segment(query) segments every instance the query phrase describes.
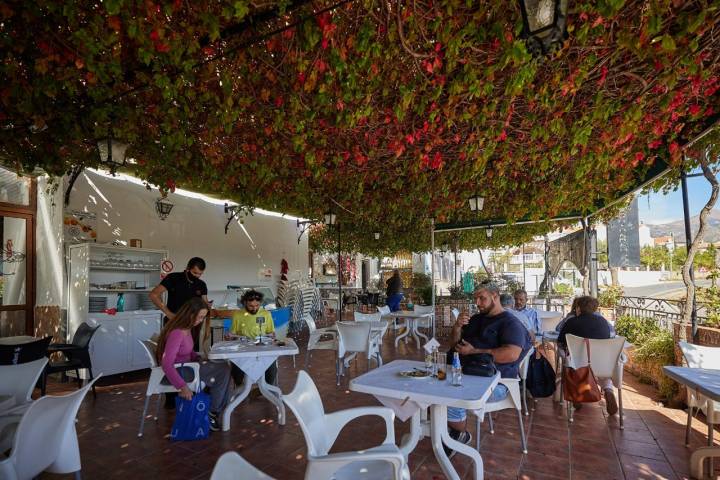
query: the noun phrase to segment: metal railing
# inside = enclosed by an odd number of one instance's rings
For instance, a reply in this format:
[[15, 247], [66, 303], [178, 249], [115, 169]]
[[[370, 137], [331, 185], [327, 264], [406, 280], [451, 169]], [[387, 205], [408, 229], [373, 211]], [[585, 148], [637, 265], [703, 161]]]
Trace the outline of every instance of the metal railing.
[[[685, 302], [680, 300], [673, 300], [643, 297], [638, 297], [622, 296], [616, 307], [616, 316], [629, 315], [646, 318], [652, 318], [664, 329], [671, 331], [673, 322], [679, 322], [682, 318], [682, 314]], [[698, 325], [702, 325], [707, 318], [707, 308], [705, 304], [701, 303], [696, 303]]]

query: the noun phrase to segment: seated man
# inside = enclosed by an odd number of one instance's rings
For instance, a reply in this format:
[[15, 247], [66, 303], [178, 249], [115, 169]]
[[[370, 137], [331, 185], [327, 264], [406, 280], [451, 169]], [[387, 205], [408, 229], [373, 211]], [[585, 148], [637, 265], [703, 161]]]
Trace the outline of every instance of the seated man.
[[[262, 335], [274, 334], [274, 324], [270, 312], [261, 307], [261, 303], [263, 299], [263, 294], [255, 290], [248, 290], [242, 295], [241, 300], [244, 308], [233, 313], [231, 332], [236, 335], [246, 336], [252, 339], [258, 336], [259, 330], [257, 319], [261, 316], [264, 320], [262, 328]], [[267, 384], [276, 385], [277, 373], [277, 362], [274, 362], [265, 373], [265, 379]], [[244, 376], [244, 372], [233, 364], [232, 369], [232, 375], [236, 385], [240, 385]]]
[[[593, 339], [606, 339], [611, 338], [611, 334], [610, 325], [604, 317], [595, 313], [598, 306], [598, 302], [595, 298], [588, 296], [577, 297], [575, 304], [575, 316], [568, 318], [560, 331], [558, 338], [558, 345], [566, 349], [566, 335], [571, 334], [579, 337]], [[605, 396], [607, 410], [609, 415], [614, 415], [618, 410], [618, 406], [614, 394], [612, 380], [608, 378], [597, 378]]]
[[[483, 353], [491, 354], [502, 378], [517, 378], [519, 371], [518, 366], [525, 353], [529, 350], [531, 343], [529, 332], [517, 318], [505, 310], [500, 303], [498, 286], [488, 283], [480, 286], [475, 293], [475, 302], [479, 311], [471, 319], [466, 311], [460, 314], [452, 330], [452, 340], [456, 343], [455, 350], [462, 356]], [[466, 430], [466, 409], [448, 407], [448, 423], [451, 437], [463, 443], [469, 444], [472, 436]], [[493, 391], [488, 401], [495, 402], [504, 399], [508, 394], [507, 386], [498, 385]]]
[[513, 296], [507, 293], [500, 294], [500, 302], [505, 311], [513, 316], [524, 325], [529, 332], [532, 332], [532, 327], [529, 320], [526, 316], [521, 313], [514, 310], [515, 303]]
[[528, 330], [535, 334], [541, 331], [541, 325], [538, 313], [536, 310], [527, 306], [527, 302], [528, 298], [527, 293], [524, 289], [519, 289], [514, 292], [515, 307], [515, 311], [525, 316], [527, 319], [526, 325], [529, 325]]
[[[571, 318], [576, 317], [576, 310], [578, 299], [581, 297], [574, 297], [569, 313], [561, 320], [555, 328], [555, 332], [560, 332], [567, 321]], [[610, 338], [614, 338], [616, 335], [616, 333], [613, 325], [598, 312], [596, 310], [593, 314], [607, 321], [610, 329]]]

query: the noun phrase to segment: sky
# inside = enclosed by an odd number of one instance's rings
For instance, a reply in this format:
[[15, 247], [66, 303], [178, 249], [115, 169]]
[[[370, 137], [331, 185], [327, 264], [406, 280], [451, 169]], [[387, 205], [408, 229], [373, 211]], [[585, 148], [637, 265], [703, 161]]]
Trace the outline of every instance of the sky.
[[[682, 219], [683, 217], [683, 207], [681, 190], [678, 185], [678, 189], [667, 194], [659, 193], [650, 193], [646, 195], [638, 196], [639, 220], [647, 224], [654, 224], [665, 223]], [[693, 216], [698, 214], [709, 198], [711, 190], [710, 183], [703, 177], [691, 177], [687, 179], [690, 215]]]

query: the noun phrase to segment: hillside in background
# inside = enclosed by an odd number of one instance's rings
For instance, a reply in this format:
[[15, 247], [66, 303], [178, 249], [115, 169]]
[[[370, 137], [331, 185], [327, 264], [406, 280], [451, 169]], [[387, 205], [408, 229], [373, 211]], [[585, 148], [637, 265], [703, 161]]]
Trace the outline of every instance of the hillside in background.
[[[660, 224], [648, 225], [652, 237], [668, 236], [672, 233], [677, 243], [685, 242], [685, 236], [684, 221], [681, 219], [676, 221]], [[704, 239], [707, 242], [716, 242], [720, 241], [720, 210], [713, 210], [708, 217]], [[698, 215], [691, 217], [691, 225], [693, 233], [697, 232], [699, 225]]]

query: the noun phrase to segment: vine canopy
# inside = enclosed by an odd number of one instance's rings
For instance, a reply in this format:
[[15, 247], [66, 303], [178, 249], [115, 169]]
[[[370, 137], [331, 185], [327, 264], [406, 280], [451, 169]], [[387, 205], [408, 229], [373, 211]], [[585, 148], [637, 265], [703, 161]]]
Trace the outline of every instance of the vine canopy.
[[[111, 134], [129, 144], [128, 155], [136, 161], [127, 170], [161, 189], [172, 191], [176, 186], [234, 199], [242, 205], [279, 210], [317, 220], [332, 207], [350, 248], [365, 251], [428, 250], [430, 221], [550, 219], [569, 211], [588, 214], [639, 183], [651, 169], [663, 164], [677, 170], [682, 163], [682, 145], [712, 124], [720, 107], [719, 10], [714, 2], [674, 0], [569, 2], [567, 42], [550, 58], [532, 58], [521, 37], [522, 21], [517, 3], [500, 0], [464, 1], [459, 0], [295, 2], [109, 0], [94, 2], [29, 1], [0, 4], [0, 162], [23, 171], [39, 167], [52, 174], [64, 174], [74, 166], [98, 167], [97, 140]], [[545, 222], [534, 227], [514, 227], [513, 241], [556, 226]], [[483, 195], [486, 207], [477, 215], [466, 207], [468, 196]], [[482, 233], [465, 236], [468, 248], [487, 242]], [[375, 244], [374, 231], [382, 232], [382, 248]], [[494, 242], [509, 240], [498, 228]], [[317, 244], [331, 240], [318, 230]]]

